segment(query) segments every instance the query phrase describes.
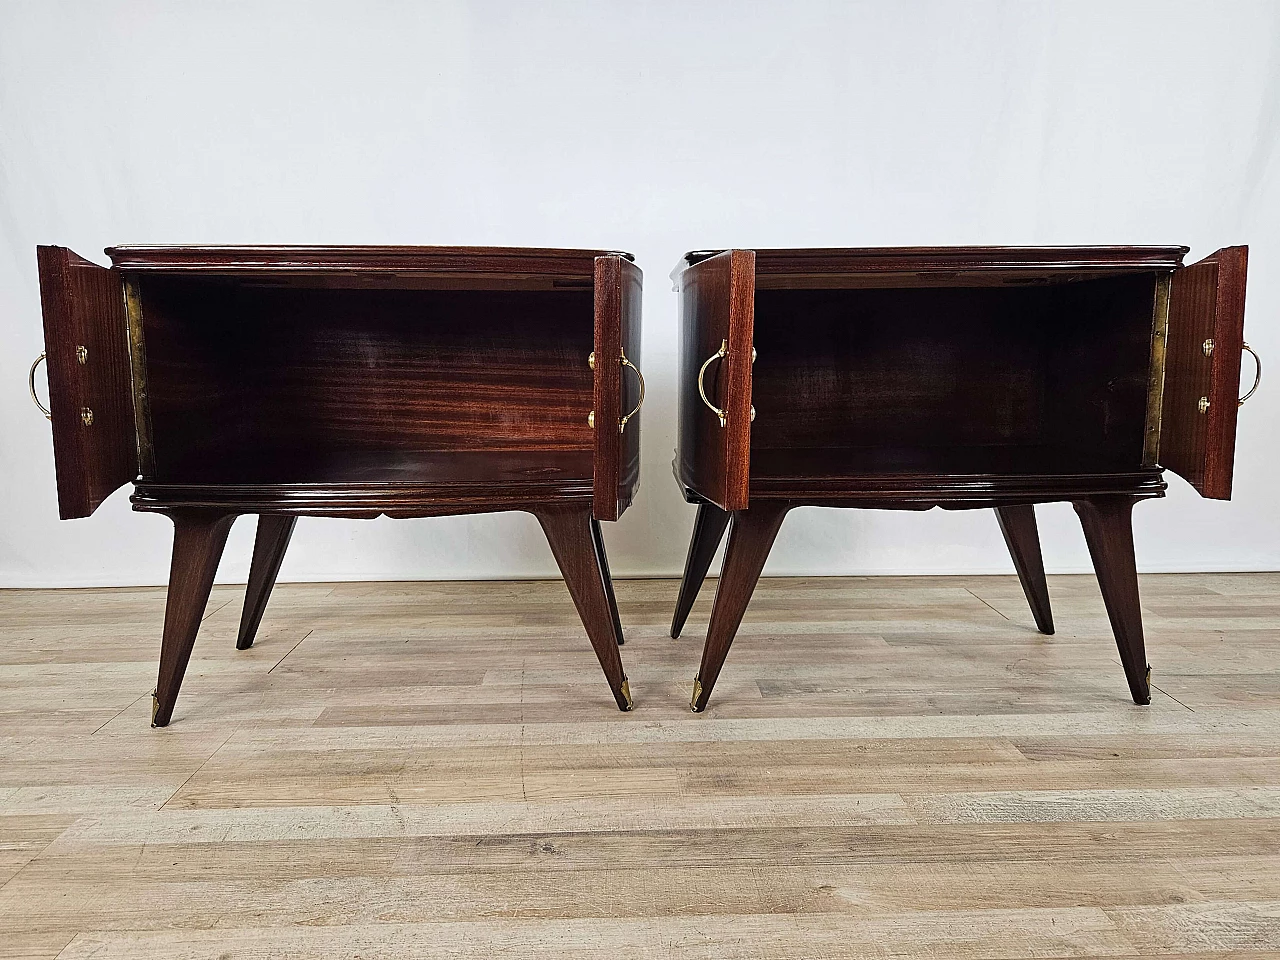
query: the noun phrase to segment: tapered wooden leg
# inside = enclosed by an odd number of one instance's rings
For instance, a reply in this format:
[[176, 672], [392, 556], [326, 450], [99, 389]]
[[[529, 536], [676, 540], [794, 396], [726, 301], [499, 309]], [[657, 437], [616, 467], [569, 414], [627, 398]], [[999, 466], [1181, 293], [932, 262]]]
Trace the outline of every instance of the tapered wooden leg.
[[1133, 498], [1122, 496], [1104, 496], [1073, 502], [1080, 518], [1134, 703], [1150, 704], [1150, 667], [1146, 660], [1131, 522]]
[[734, 512], [723, 566], [717, 588], [699, 672], [694, 682], [691, 709], [699, 713], [705, 708], [778, 531], [789, 508], [788, 504], [762, 501], [745, 510]]
[[169, 723], [230, 528], [236, 516], [209, 512], [183, 510], [170, 513], [175, 526], [174, 542], [157, 687], [153, 697], [152, 727], [162, 727]]
[[669, 635], [674, 639], [678, 638], [704, 581], [710, 565], [731, 515], [714, 504], [702, 503], [698, 509]]
[[609, 602], [602, 541], [593, 536], [591, 506], [587, 504], [540, 508], [533, 511], [543, 529], [620, 710], [630, 710], [633, 704], [619, 651], [614, 617]]
[[1042, 633], [1050, 635], [1054, 634], [1054, 627], [1034, 509], [1032, 505], [996, 507], [997, 519], [1037, 627]]
[[265, 514], [259, 517], [254, 548], [236, 647], [241, 650], [251, 648], [298, 518], [293, 516]]
[[610, 570], [608, 564], [601, 528], [598, 520], [593, 516], [591, 520], [591, 529], [593, 545], [601, 567], [616, 638], [619, 646], [624, 644], [624, 637]]

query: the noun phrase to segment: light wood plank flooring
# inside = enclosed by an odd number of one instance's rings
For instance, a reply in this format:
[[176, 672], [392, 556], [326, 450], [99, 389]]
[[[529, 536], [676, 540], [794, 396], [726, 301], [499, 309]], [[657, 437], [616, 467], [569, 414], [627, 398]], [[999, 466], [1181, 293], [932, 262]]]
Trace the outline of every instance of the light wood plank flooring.
[[159, 589], [0, 592], [0, 958], [486, 957], [773, 958], [1265, 957], [1280, 952], [1280, 574], [1149, 576], [1141, 580], [1155, 695], [1148, 709], [1131, 704], [1095, 582], [1089, 577], [1050, 577], [1058, 635], [1039, 636], [1013, 577], [762, 580], [706, 715], [687, 711], [712, 591], [708, 583], [681, 641], [667, 638], [675, 582], [618, 582], [635, 713], [618, 713], [561, 582], [281, 585], [252, 651], [234, 650], [241, 589], [216, 587], [171, 728], [148, 726], [164, 595]]

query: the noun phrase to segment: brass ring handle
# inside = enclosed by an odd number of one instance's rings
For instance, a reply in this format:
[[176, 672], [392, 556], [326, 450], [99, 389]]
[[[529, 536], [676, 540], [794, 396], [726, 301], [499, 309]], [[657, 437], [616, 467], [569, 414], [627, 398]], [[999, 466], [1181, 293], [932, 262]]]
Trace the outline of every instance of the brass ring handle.
[[634, 371], [637, 377], [639, 385], [639, 397], [634, 409], [620, 419], [619, 424], [619, 434], [623, 433], [628, 421], [640, 411], [645, 398], [645, 381], [642, 373], [625, 355], [625, 351], [621, 352], [620, 362], [623, 367], [628, 367]]
[[40, 402], [36, 390], [35, 378], [37, 369], [41, 363], [47, 361], [47, 356], [45, 352], [41, 352], [31, 366], [29, 372], [28, 384], [31, 399], [47, 420], [51, 420], [51, 411]]
[[1238, 402], [1238, 406], [1242, 406], [1256, 391], [1259, 387], [1262, 375], [1262, 365], [1259, 355], [1246, 343], [1242, 343], [1243, 350], [1248, 352], [1253, 358], [1255, 363], [1256, 369], [1255, 378], [1251, 387], [1244, 396], [1239, 398]]
[[699, 372], [697, 383], [700, 396], [703, 402], [718, 418], [721, 428], [727, 426], [727, 416], [725, 411], [715, 406], [709, 399], [705, 391], [704, 378], [708, 366], [714, 361], [726, 357], [728, 352], [727, 340], [723, 340], [717, 352], [707, 359], [702, 365]]

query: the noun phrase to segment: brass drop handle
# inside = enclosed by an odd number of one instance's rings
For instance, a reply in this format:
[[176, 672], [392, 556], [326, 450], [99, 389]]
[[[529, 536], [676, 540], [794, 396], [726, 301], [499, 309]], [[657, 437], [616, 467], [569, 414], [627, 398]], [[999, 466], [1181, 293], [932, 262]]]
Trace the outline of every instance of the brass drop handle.
[[42, 404], [39, 399], [37, 394], [35, 381], [37, 369], [42, 362], [46, 362], [47, 356], [45, 352], [41, 352], [31, 366], [29, 372], [28, 382], [30, 395], [33, 402], [44, 416], [47, 420], [51, 420], [51, 411]]
[[702, 365], [699, 371], [697, 383], [700, 396], [703, 402], [718, 418], [719, 424], [722, 428], [727, 426], [727, 416], [725, 411], [712, 403], [705, 392], [704, 377], [708, 367], [711, 363], [727, 356], [728, 351], [727, 338], [721, 344], [717, 352], [711, 355]]
[[1244, 396], [1239, 398], [1238, 402], [1238, 406], [1242, 406], [1256, 391], [1259, 387], [1262, 376], [1262, 365], [1259, 355], [1246, 343], [1242, 343], [1242, 348], [1252, 356], [1256, 367], [1254, 382]]
[[[628, 367], [634, 371], [638, 379], [640, 394], [636, 406], [628, 413], [619, 419], [619, 434], [625, 432], [626, 424], [641, 410], [645, 397], [645, 383], [643, 375], [639, 369], [626, 357], [624, 348], [620, 352], [620, 363], [622, 367]], [[588, 356], [588, 367], [594, 371], [596, 360], [594, 350]], [[594, 409], [588, 413], [588, 426], [594, 430], [595, 424]]]
[[645, 382], [641, 371], [626, 357], [624, 349], [620, 356], [620, 362], [623, 368], [629, 368], [635, 372], [639, 386], [639, 398], [634, 408], [619, 420], [619, 434], [623, 433], [629, 420], [639, 412], [645, 399]]
[[[698, 376], [698, 388], [701, 399], [708, 408], [717, 415], [719, 423], [722, 428], [727, 426], [727, 412], [711, 403], [706, 394], [704, 384], [704, 378], [707, 368], [713, 361], [727, 357], [728, 353], [727, 340], [723, 340], [717, 352], [710, 357], [702, 364]], [[753, 404], [750, 408], [749, 417], [751, 423], [756, 419], [756, 411]], [[757, 356], [756, 350], [753, 346], [751, 361], [754, 366]]]

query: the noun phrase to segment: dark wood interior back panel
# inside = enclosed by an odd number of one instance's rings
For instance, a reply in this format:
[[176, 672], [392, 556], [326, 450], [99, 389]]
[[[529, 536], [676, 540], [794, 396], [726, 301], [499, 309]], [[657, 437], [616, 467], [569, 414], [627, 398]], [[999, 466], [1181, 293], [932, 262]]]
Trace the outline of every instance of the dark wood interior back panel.
[[[701, 261], [678, 272], [676, 278], [680, 296], [679, 425], [677, 468], [682, 484], [728, 511], [747, 507], [751, 432], [753, 322], [755, 303], [753, 251], [729, 251]], [[722, 341], [728, 341], [728, 356], [709, 365], [704, 382], [708, 397], [728, 414], [725, 427], [699, 397], [697, 383], [700, 367], [720, 348]]]
[[[1248, 247], [1238, 246], [1223, 249], [1198, 262], [1175, 272], [1171, 281], [1163, 411], [1160, 436], [1160, 464], [1188, 480], [1205, 498], [1231, 499], [1243, 330]], [[1204, 343], [1213, 339], [1212, 354], [1205, 354]], [[1208, 401], [1208, 408], [1201, 413], [1201, 397]]]
[[595, 451], [595, 497], [594, 514], [598, 520], [616, 520], [632, 499], [639, 480], [639, 443], [640, 417], [638, 413], [629, 419], [623, 432], [619, 430], [619, 419], [634, 408], [640, 396], [637, 376], [621, 364], [622, 352], [638, 368], [641, 363], [640, 350], [642, 273], [634, 264], [619, 256], [605, 256], [596, 259], [594, 287], [595, 331], [594, 411]]
[[1045, 336], [1050, 344], [1047, 390], [1045, 442], [1053, 446], [1065, 466], [1073, 466], [1080, 472], [1126, 472], [1142, 466], [1150, 369], [1151, 331], [1157, 275], [1149, 272], [1095, 280], [1041, 293], [1051, 304]]
[[[128, 352], [128, 333], [120, 274], [85, 260], [64, 247], [40, 246], [37, 251], [45, 335], [60, 516], [65, 519], [89, 516], [114, 490], [138, 477], [137, 447]], [[83, 364], [78, 357], [79, 347], [85, 347]]]
[[295, 458], [301, 465], [322, 458], [330, 464], [349, 454], [366, 464], [383, 452], [391, 465], [408, 451], [591, 450], [594, 441], [586, 419], [592, 403], [592, 376], [586, 360], [592, 348], [592, 295], [590, 289], [555, 292], [342, 290], [260, 286], [225, 280], [157, 275], [141, 277], [157, 480], [201, 479], [211, 469], [249, 482], [261, 479], [269, 463]]
[[1137, 274], [1052, 287], [763, 290], [756, 293], [754, 394], [757, 417], [752, 435], [753, 475], [783, 463], [777, 456], [754, 456], [766, 451], [830, 449], [830, 469], [845, 475], [858, 473], [1007, 471], [1010, 464], [1024, 463], [1024, 470], [1079, 472], [1137, 468], [1141, 463], [1154, 274]]

